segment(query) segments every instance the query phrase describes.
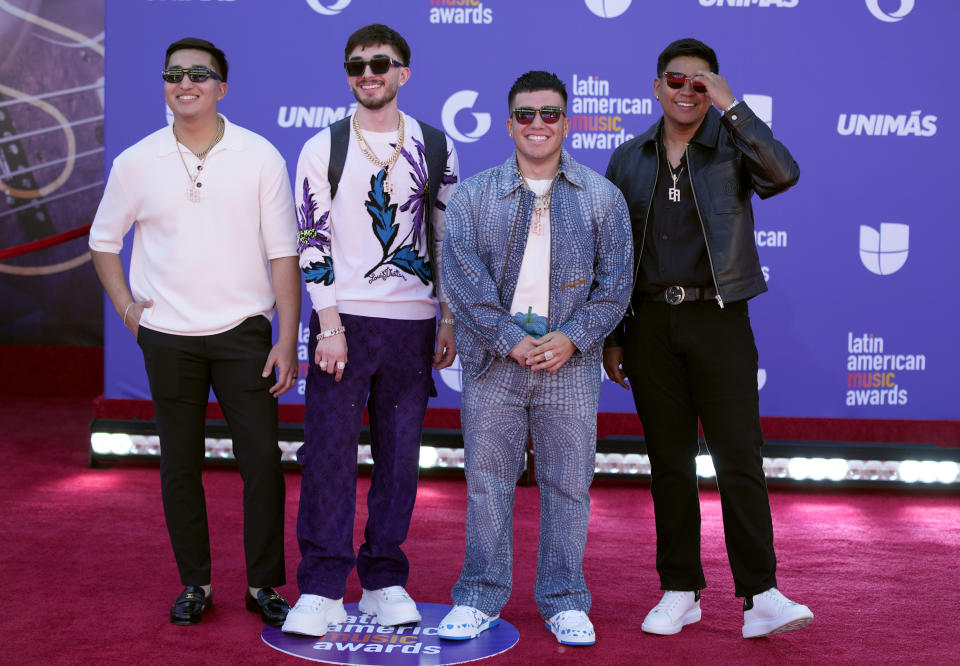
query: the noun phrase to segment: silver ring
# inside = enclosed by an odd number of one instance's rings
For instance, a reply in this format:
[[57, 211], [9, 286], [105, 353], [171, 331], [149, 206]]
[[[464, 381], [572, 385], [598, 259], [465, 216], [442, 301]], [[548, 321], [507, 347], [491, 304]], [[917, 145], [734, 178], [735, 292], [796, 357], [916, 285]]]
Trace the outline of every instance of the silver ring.
[[345, 369], [346, 363], [347, 362], [341, 361], [336, 363], [336, 366], [337, 370], [341, 370]]
[[553, 356], [553, 354], [552, 350], [546, 350], [544, 353], [544, 359], [547, 361], [552, 360]]
[[319, 361], [318, 365], [320, 369], [326, 369], [328, 363], [326, 360], [322, 360], [320, 361]]

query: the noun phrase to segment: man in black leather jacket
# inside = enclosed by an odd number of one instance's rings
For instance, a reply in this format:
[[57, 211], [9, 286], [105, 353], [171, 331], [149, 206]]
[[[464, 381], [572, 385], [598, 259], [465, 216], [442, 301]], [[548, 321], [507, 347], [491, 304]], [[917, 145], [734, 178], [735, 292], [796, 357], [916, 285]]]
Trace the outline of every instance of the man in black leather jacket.
[[657, 567], [664, 596], [643, 622], [643, 631], [671, 635], [701, 618], [700, 592], [706, 585], [700, 558], [700, 514], [697, 485], [698, 421], [701, 425], [714, 463], [721, 498], [726, 544], [737, 596], [744, 597], [743, 637], [763, 636], [804, 627], [814, 618], [808, 607], [790, 601], [778, 591], [771, 515], [762, 463], [756, 349], [746, 301], [767, 289], [755, 245], [751, 198], [754, 193], [766, 199], [796, 184], [800, 170], [789, 152], [745, 103], [736, 100], [718, 70], [715, 51], [696, 39], [682, 39], [672, 43], [659, 55], [653, 89], [663, 108], [663, 117], [644, 134], [621, 145], [611, 157], [606, 176], [622, 190], [630, 209], [636, 251], [634, 291], [627, 317], [606, 343], [603, 364], [610, 379], [631, 390], [643, 426], [650, 463], [657, 533]]

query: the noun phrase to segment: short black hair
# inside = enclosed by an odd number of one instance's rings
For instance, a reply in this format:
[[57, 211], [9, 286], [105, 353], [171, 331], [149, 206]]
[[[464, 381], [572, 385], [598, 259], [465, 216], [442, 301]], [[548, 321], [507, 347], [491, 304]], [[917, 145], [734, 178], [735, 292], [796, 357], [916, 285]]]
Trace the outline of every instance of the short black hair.
[[381, 24], [371, 24], [360, 28], [350, 35], [345, 46], [345, 60], [349, 60], [351, 53], [359, 46], [367, 47], [382, 44], [393, 47], [404, 66], [409, 66], [411, 55], [410, 47], [402, 35], [388, 26]]
[[508, 94], [508, 109], [512, 110], [514, 101], [517, 94], [523, 92], [530, 92], [542, 90], [550, 90], [559, 93], [563, 100], [564, 109], [567, 104], [567, 92], [564, 83], [555, 74], [539, 70], [532, 70], [523, 74], [515, 81]]
[[169, 64], [170, 59], [173, 53], [180, 50], [197, 50], [206, 52], [211, 55], [215, 63], [215, 67], [223, 82], [227, 82], [228, 72], [228, 64], [224, 52], [218, 48], [212, 43], [206, 40], [192, 37], [186, 37], [172, 43], [167, 47], [164, 67], [166, 68]]
[[693, 38], [684, 38], [675, 41], [668, 45], [660, 54], [657, 61], [657, 77], [661, 76], [669, 62], [677, 57], [686, 56], [699, 58], [707, 62], [712, 73], [719, 74], [717, 57], [715, 51], [703, 42]]

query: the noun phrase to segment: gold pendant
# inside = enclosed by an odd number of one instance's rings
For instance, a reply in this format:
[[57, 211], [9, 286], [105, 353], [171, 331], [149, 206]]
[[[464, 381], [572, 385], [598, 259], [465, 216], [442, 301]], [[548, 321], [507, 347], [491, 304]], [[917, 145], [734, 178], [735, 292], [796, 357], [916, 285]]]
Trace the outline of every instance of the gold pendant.
[[193, 203], [199, 203], [201, 200], [201, 194], [199, 190], [195, 185], [191, 184], [188, 188], [188, 199]]
[[393, 194], [394, 190], [394, 186], [392, 182], [388, 180], [385, 180], [383, 187], [385, 194]]

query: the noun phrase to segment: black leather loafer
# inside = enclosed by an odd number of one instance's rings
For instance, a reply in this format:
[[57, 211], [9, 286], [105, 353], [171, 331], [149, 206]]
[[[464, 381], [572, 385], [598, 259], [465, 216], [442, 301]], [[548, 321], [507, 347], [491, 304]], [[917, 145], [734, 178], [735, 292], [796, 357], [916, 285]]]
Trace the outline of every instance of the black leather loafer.
[[201, 621], [205, 610], [212, 606], [212, 591], [208, 596], [200, 586], [188, 586], [179, 594], [170, 611], [170, 623], [177, 625], [192, 625]]
[[276, 627], [282, 626], [290, 609], [289, 603], [271, 587], [264, 587], [259, 590], [256, 599], [251, 595], [248, 588], [245, 597], [246, 610], [253, 612], [259, 612], [265, 624]]

